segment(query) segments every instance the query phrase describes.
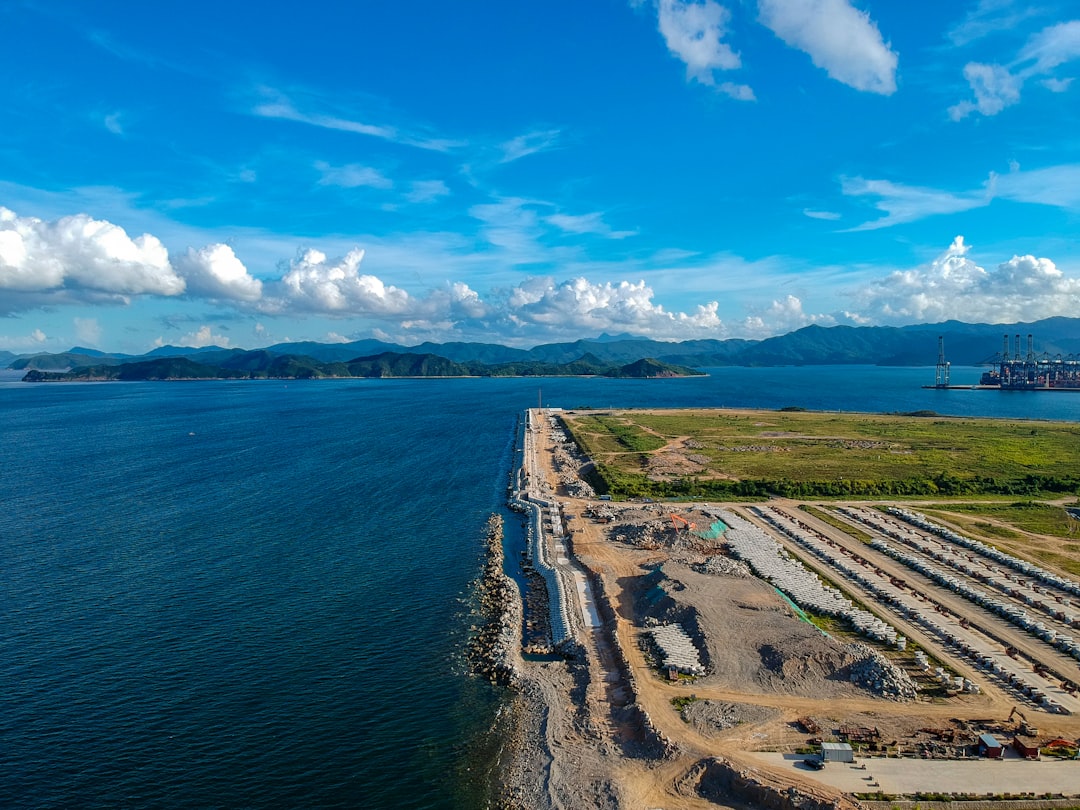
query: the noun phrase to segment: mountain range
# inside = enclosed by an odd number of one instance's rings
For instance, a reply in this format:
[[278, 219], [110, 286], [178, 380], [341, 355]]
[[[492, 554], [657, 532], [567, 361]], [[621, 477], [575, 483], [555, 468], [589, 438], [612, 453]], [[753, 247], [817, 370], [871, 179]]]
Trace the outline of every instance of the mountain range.
[[67, 352], [17, 355], [0, 350], [0, 362], [13, 369], [57, 371], [93, 366], [119, 365], [173, 357], [185, 357], [199, 364], [226, 368], [265, 363], [267, 357], [301, 357], [321, 363], [342, 363], [383, 354], [435, 356], [457, 364], [565, 364], [577, 362], [587, 354], [595, 364], [620, 365], [650, 357], [661, 363], [692, 367], [867, 364], [874, 365], [919, 366], [935, 364], [938, 358], [938, 336], [944, 337], [946, 359], [955, 365], [978, 365], [992, 362], [1002, 349], [1002, 335], [1010, 335], [1010, 352], [1014, 352], [1014, 335], [1020, 335], [1026, 353], [1026, 336], [1033, 333], [1036, 354], [1080, 355], [1080, 318], [1055, 317], [1032, 323], [1002, 324], [968, 324], [957, 321], [899, 327], [808, 326], [784, 335], [761, 340], [732, 339], [720, 340], [706, 339], [666, 342], [628, 335], [608, 336], [571, 342], [544, 344], [526, 350], [492, 343], [452, 342], [403, 346], [371, 339], [343, 343], [289, 342], [251, 351], [218, 347], [192, 348], [165, 346], [139, 356], [111, 353], [77, 346]]

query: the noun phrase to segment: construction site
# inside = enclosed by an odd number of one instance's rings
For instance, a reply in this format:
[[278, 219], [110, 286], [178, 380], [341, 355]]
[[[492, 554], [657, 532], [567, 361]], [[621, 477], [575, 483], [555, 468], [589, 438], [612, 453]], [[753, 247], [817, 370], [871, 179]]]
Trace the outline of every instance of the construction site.
[[[756, 503], [675, 503], [600, 499], [588, 483], [594, 462], [576, 444], [564, 413], [530, 410], [514, 498], [530, 516], [530, 556], [542, 570], [550, 606], [545, 617], [551, 645], [577, 661], [567, 706], [548, 705], [548, 743], [531, 764], [546, 767], [548, 792], [561, 800], [522, 802], [521, 806], [551, 806], [602, 787], [608, 798], [592, 807], [911, 807], [928, 799], [982, 808], [1080, 807], [1080, 582], [1065, 571], [1001, 550], [921, 511], [922, 503], [806, 502], [776, 498]], [[551, 740], [552, 712], [571, 716], [560, 740]], [[1072, 542], [1066, 552], [1080, 560], [1080, 545]], [[572, 753], [575, 769], [558, 759]]]

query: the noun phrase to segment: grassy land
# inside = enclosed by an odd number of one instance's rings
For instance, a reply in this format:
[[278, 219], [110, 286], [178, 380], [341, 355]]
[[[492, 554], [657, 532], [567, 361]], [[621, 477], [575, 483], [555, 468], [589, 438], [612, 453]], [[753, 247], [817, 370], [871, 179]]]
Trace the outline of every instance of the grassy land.
[[799, 506], [799, 508], [804, 511], [822, 521], [838, 529], [863, 543], [869, 544], [872, 539], [868, 533], [839, 518], [830, 512], [805, 504]]
[[1014, 502], [953, 503], [938, 509], [919, 509], [933, 519], [950, 524], [968, 534], [1009, 552], [1074, 576], [1080, 575], [1080, 522], [1070, 517], [1063, 507], [1034, 501], [1012, 501]]
[[674, 410], [565, 414], [566, 421], [580, 445], [591, 455], [612, 495], [674, 497], [730, 497], [781, 494], [794, 497], [999, 494], [1080, 493], [1080, 432], [1073, 423], [840, 413], [714, 410]]

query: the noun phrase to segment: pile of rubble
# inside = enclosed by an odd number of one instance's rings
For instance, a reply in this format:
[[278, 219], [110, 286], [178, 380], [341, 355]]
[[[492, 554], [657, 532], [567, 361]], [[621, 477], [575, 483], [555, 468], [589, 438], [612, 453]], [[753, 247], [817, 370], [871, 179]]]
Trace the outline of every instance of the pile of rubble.
[[752, 573], [747, 563], [721, 555], [712, 555], [703, 562], [692, 563], [690, 567], [700, 573], [717, 576], [748, 578], [752, 577]]
[[654, 549], [659, 548], [667, 544], [669, 539], [670, 526], [662, 521], [654, 521], [643, 524], [623, 524], [613, 531], [611, 536], [612, 540], [634, 546]]
[[880, 696], [901, 701], [913, 700], [917, 693], [917, 686], [905, 672], [890, 662], [881, 654], [862, 644], [852, 644], [852, 652], [860, 657], [846, 669], [851, 682]]
[[566, 492], [568, 497], [585, 499], [596, 498], [596, 493], [592, 486], [575, 475], [561, 474], [559, 480]]
[[741, 724], [762, 722], [778, 715], [778, 711], [764, 706], [708, 700], [698, 700], [690, 703], [683, 708], [680, 715], [683, 720], [705, 734], [710, 734], [729, 729]]
[[596, 494], [592, 486], [580, 478], [580, 471], [591, 462], [588, 458], [568, 436], [560, 423], [551, 418], [552, 466], [569, 497], [582, 498], [593, 498]]

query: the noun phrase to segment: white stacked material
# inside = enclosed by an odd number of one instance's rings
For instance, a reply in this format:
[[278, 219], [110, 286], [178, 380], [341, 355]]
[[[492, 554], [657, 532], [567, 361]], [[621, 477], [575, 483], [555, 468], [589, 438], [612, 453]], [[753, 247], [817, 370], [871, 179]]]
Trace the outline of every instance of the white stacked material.
[[699, 652], [681, 626], [674, 624], [665, 624], [644, 631], [652, 636], [663, 656], [663, 667], [668, 668], [673, 668], [680, 673], [694, 675], [705, 675], [705, 669], [700, 660]]
[[[898, 549], [875, 537], [871, 546], [972, 602], [1047, 642], [1065, 654], [1080, 661], [1080, 645], [1070, 635], [1039, 622], [1017, 604], [1001, 599], [979, 587], [973, 586], [959, 577], [919, 556]], [[848, 516], [858, 520], [876, 531], [886, 534], [925, 554], [930, 553], [921, 550], [923, 544], [891, 529], [875, 516], [866, 510], [846, 510], [841, 510]], [[948, 562], [939, 555], [932, 555], [936, 558]], [[1056, 621], [1063, 621], [1051, 612]], [[997, 583], [986, 582], [993, 587]]]
[[[821, 614], [847, 619], [860, 634], [879, 641], [896, 644], [898, 632], [876, 616], [856, 606], [837, 589], [823, 584], [816, 575], [787, 553], [780, 544], [763, 531], [732, 514], [721, 518], [730, 527], [725, 536], [736, 556], [747, 561], [757, 574], [785, 593], [800, 606]], [[877, 587], [859, 572], [827, 550], [813, 532], [799, 525], [785, 514], [774, 510], [754, 507], [753, 511], [780, 531], [798, 542], [860, 584], [876, 593]], [[729, 517], [738, 523], [729, 523]]]
[[1008, 554], [978, 540], [960, 535], [931, 521], [919, 513], [895, 507], [889, 507], [888, 512], [907, 522], [945, 539], [1041, 581], [1057, 589], [1080, 597], [1080, 583], [1045, 570], [1036, 565]]

